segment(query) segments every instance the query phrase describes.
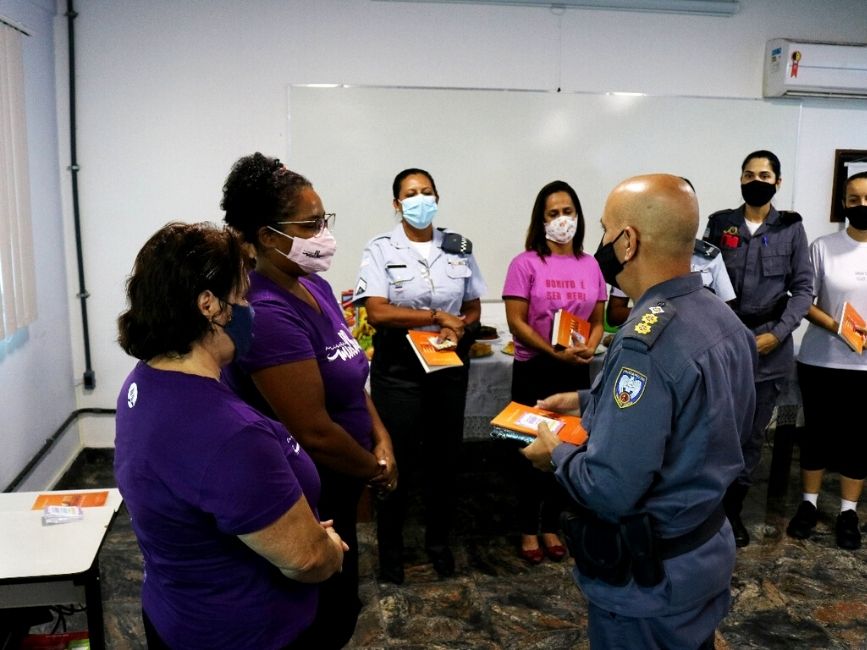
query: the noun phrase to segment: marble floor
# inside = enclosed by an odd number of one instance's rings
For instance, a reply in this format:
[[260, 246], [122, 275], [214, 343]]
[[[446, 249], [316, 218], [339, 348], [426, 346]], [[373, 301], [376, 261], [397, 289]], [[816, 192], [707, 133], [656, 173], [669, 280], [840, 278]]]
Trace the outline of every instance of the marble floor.
[[[571, 579], [569, 561], [529, 567], [515, 553], [518, 538], [511, 514], [514, 507], [505, 459], [506, 448], [500, 442], [467, 442], [464, 446], [455, 548], [457, 576], [441, 580], [426, 560], [421, 529], [416, 523], [408, 528], [407, 580], [401, 587], [376, 581], [375, 537], [372, 523], [360, 523], [362, 613], [350, 648], [470, 648], [474, 649], [587, 648], [585, 602]], [[867, 648], [867, 547], [851, 553], [835, 547], [833, 525], [839, 506], [836, 477], [828, 476], [819, 504], [820, 518], [815, 534], [807, 541], [790, 540], [783, 531], [799, 500], [797, 448], [784, 494], [769, 498], [766, 489], [772, 449], [768, 446], [757, 476], [763, 477], [748, 496], [744, 517], [754, 541], [739, 552], [732, 584], [733, 608], [717, 632], [717, 649]], [[125, 510], [120, 511], [101, 553], [107, 644], [112, 649], [145, 648], [138, 598], [141, 558]], [[112, 450], [84, 450], [57, 489], [105, 487], [114, 485], [111, 469]], [[69, 629], [83, 626], [83, 615], [78, 614], [68, 618]]]

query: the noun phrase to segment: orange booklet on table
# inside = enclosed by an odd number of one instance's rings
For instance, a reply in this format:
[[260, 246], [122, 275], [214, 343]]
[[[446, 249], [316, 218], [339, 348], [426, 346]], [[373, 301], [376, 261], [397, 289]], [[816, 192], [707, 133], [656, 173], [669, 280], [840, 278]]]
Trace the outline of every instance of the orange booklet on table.
[[104, 506], [108, 495], [108, 491], [98, 491], [94, 492], [85, 492], [58, 494], [59, 493], [49, 493], [39, 494], [31, 509], [35, 510], [42, 509], [46, 506], [64, 506], [95, 507]]
[[409, 330], [406, 336], [413, 350], [427, 373], [452, 367], [464, 366], [464, 364], [453, 348], [438, 349], [435, 345], [438, 333], [424, 330]]
[[858, 354], [862, 354], [864, 344], [864, 340], [861, 335], [855, 329], [856, 326], [863, 328], [865, 327], [865, 319], [855, 309], [849, 302], [844, 302], [839, 320], [838, 335]]
[[512, 439], [528, 443], [537, 435], [538, 425], [544, 421], [552, 432], [556, 433], [562, 441], [577, 445], [584, 444], [589, 436], [582, 425], [580, 417], [572, 415], [557, 413], [521, 404], [513, 401], [508, 404], [490, 423], [493, 427], [490, 437], [497, 438]]
[[562, 309], [558, 309], [554, 316], [551, 339], [551, 344], [556, 348], [560, 349], [586, 343], [590, 334], [590, 322]]

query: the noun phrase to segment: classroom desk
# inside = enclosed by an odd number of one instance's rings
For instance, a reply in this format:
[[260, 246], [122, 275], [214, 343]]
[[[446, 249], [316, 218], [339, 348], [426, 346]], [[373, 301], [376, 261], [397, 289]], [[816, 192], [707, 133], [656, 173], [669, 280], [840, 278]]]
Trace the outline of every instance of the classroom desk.
[[[0, 493], [0, 609], [86, 603], [90, 645], [93, 650], [102, 650], [105, 646], [101, 589], [98, 557], [100, 549], [122, 501], [118, 489], [107, 489], [109, 494], [104, 506], [84, 508], [84, 518], [79, 521], [43, 527], [41, 519], [42, 511], [30, 509], [40, 492]], [[59, 491], [55, 493], [67, 493], [101, 491], [101, 489]]]

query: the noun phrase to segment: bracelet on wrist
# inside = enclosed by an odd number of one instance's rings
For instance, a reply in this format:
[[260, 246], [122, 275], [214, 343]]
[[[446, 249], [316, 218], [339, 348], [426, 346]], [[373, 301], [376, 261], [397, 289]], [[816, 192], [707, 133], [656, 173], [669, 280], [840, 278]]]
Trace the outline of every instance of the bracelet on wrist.
[[431, 322], [432, 324], [436, 323], [436, 318], [439, 310], [431, 308], [430, 311]]

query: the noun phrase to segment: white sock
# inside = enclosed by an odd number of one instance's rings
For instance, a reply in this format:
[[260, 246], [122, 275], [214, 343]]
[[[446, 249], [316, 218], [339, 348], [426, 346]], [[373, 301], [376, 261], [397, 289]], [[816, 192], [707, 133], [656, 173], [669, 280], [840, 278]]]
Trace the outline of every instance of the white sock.
[[811, 503], [815, 507], [817, 507], [818, 493], [802, 493], [802, 499]]
[[852, 501], [841, 499], [841, 513], [847, 510], [851, 510], [856, 511], [857, 507], [857, 501]]

